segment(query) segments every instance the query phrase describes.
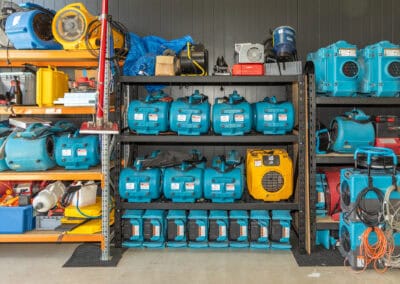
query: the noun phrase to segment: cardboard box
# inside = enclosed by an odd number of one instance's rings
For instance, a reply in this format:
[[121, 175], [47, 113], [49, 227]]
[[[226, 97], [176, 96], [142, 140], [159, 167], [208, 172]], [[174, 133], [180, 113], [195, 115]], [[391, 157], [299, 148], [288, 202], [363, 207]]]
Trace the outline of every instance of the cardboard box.
[[155, 75], [158, 76], [175, 76], [177, 69], [177, 63], [175, 56], [157, 56], [156, 58]]
[[83, 77], [85, 77], [84, 74], [86, 71], [86, 77], [90, 78], [89, 79], [93, 78], [97, 81], [98, 76], [97, 71], [97, 69], [93, 70], [94, 69], [89, 70], [85, 69], [76, 69], [74, 73], [75, 79]]

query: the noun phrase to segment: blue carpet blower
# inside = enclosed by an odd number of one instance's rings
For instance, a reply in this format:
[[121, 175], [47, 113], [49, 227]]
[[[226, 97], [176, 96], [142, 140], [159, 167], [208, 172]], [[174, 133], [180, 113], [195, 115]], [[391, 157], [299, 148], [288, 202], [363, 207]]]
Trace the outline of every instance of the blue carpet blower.
[[212, 167], [205, 170], [204, 175], [204, 197], [213, 201], [211, 202], [226, 203], [233, 202], [242, 197], [244, 189], [244, 165], [243, 160], [235, 150], [229, 152], [228, 159], [223, 156], [217, 156], [213, 158]]
[[362, 71], [359, 80], [359, 92], [362, 93], [378, 97], [398, 97], [400, 93], [400, 46], [389, 42], [390, 41], [383, 41], [367, 46], [358, 52], [358, 62]]
[[248, 231], [248, 227], [249, 217], [248, 212], [244, 210], [231, 210], [229, 214], [229, 239], [230, 247], [237, 248], [244, 248], [249, 247]]
[[228, 233], [229, 223], [228, 212], [224, 210], [210, 210], [209, 219], [209, 233], [208, 237], [209, 241], [209, 247], [216, 248], [227, 248], [229, 245]]
[[206, 133], [208, 133], [210, 125], [210, 104], [208, 101], [208, 97], [196, 90], [191, 96], [187, 97], [179, 98], [171, 104], [170, 113], [170, 126], [171, 130], [176, 132], [180, 135], [200, 135]]
[[270, 220], [269, 211], [265, 210], [251, 210], [250, 213], [249, 237], [250, 243], [250, 247], [256, 249], [266, 249], [270, 247], [269, 240], [269, 230]]
[[254, 126], [256, 131], [265, 134], [284, 134], [292, 131], [294, 126], [295, 119], [294, 114], [294, 107], [292, 103], [287, 101], [285, 102], [277, 102], [276, 97], [266, 97], [263, 101], [253, 104], [254, 116]]
[[185, 210], [169, 210], [167, 217], [167, 247], [179, 248], [183, 247], [187, 247], [187, 219]]
[[270, 233], [271, 249], [291, 249], [290, 238], [290, 232], [291, 222], [292, 218], [289, 210], [272, 210], [270, 225]]
[[140, 100], [134, 100], [129, 104], [128, 111], [128, 116], [127, 120], [129, 129], [136, 132], [137, 134], [150, 135], [157, 135], [161, 132], [168, 131], [169, 127], [169, 111], [172, 98], [160, 90], [157, 94], [148, 94], [144, 101]]
[[150, 248], [160, 248], [164, 247], [165, 241], [166, 230], [165, 217], [165, 211], [161, 210], [146, 210], [143, 216], [143, 246]]
[[188, 235], [189, 247], [194, 248], [208, 248], [208, 215], [207, 210], [190, 210], [188, 217]]
[[340, 153], [354, 153], [358, 147], [373, 146], [375, 142], [375, 133], [373, 124], [370, 120], [370, 116], [366, 115], [364, 112], [359, 109], [354, 109], [350, 112], [345, 112], [344, 116], [338, 116], [334, 118], [331, 122], [330, 127], [330, 135], [331, 141], [330, 146], [330, 150]]
[[314, 68], [316, 88], [316, 93], [337, 97], [347, 97], [356, 95], [357, 91], [357, 82], [359, 74], [359, 66], [357, 62], [357, 50], [355, 45], [350, 44], [345, 41], [339, 41], [331, 45], [320, 49], [316, 52], [307, 54], [307, 59], [309, 65], [311, 62]]
[[159, 198], [161, 194], [161, 179], [162, 173], [160, 168], [143, 168], [142, 164], [145, 159], [150, 159], [154, 158], [158, 155], [158, 151], [154, 151], [150, 156], [145, 157], [136, 159], [133, 168], [126, 168], [122, 169], [119, 179], [119, 192], [121, 197], [128, 200], [128, 202], [150, 202], [155, 199]]
[[251, 131], [252, 127], [253, 119], [253, 115], [251, 105], [242, 97], [235, 91], [227, 97], [217, 98], [216, 97], [212, 112], [212, 117], [213, 129], [216, 134], [227, 135], [243, 135]]
[[122, 230], [124, 242], [123, 240], [122, 246], [130, 248], [133, 247], [141, 247], [143, 244], [143, 218], [144, 210], [126, 210], [122, 217]]

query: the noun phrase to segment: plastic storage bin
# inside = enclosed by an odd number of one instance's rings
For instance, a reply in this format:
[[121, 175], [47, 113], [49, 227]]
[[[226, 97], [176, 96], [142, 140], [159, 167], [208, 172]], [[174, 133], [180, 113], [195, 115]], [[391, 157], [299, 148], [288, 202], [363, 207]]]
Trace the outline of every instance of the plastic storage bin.
[[37, 73], [36, 96], [36, 103], [40, 106], [52, 106], [54, 101], [60, 98], [64, 97], [64, 93], [68, 92], [68, 75], [61, 71], [59, 71], [55, 68], [50, 66], [47, 68], [39, 68]]
[[0, 207], [0, 234], [8, 234], [23, 233], [30, 230], [34, 229], [35, 226], [33, 214], [33, 207], [30, 205], [26, 206], [14, 207]]

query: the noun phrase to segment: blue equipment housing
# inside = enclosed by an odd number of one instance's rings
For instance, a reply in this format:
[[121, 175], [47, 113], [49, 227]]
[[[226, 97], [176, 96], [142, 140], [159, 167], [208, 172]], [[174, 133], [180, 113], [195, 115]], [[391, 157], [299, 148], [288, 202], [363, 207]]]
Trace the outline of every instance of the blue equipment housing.
[[244, 248], [249, 247], [248, 232], [248, 228], [249, 216], [247, 211], [243, 210], [231, 210], [229, 214], [229, 239], [230, 247], [237, 248]]
[[274, 249], [291, 249], [290, 238], [290, 232], [291, 222], [292, 218], [289, 210], [272, 210], [270, 230], [270, 234], [271, 248]]
[[287, 101], [278, 103], [275, 96], [271, 97], [266, 97], [263, 101], [253, 104], [254, 118], [254, 122], [255, 130], [264, 134], [284, 134], [292, 131], [294, 126], [295, 119], [294, 114], [294, 108], [293, 103]]
[[158, 151], [154, 151], [149, 157], [139, 158], [136, 159], [133, 168], [125, 168], [121, 170], [119, 181], [119, 192], [121, 197], [128, 200], [128, 202], [151, 202], [152, 200], [160, 198], [161, 194], [161, 182], [162, 172], [160, 168], [143, 168], [142, 163], [144, 159], [154, 158], [158, 155]]
[[234, 202], [235, 199], [239, 199], [242, 197], [244, 189], [244, 165], [243, 160], [239, 155], [237, 151], [233, 150], [229, 152], [228, 158], [221, 156], [214, 157], [212, 163], [212, 168], [207, 168], [204, 172], [204, 198], [210, 199], [214, 202], [223, 203]]
[[251, 131], [252, 127], [253, 119], [253, 113], [251, 105], [242, 97], [235, 91], [227, 97], [216, 98], [215, 101], [212, 112], [212, 117], [213, 129], [216, 134], [227, 135], [243, 135]]
[[278, 59], [282, 59], [293, 58], [297, 52], [296, 47], [296, 32], [292, 27], [288, 26], [281, 26], [276, 28], [275, 28], [272, 35], [273, 37], [273, 50]]
[[95, 166], [100, 163], [100, 145], [98, 135], [79, 135], [79, 130], [72, 135], [69, 134], [56, 137], [55, 142], [55, 157], [57, 165], [63, 167], [70, 170], [89, 169], [89, 167]]
[[224, 210], [210, 210], [209, 219], [209, 234], [208, 238], [209, 242], [209, 247], [218, 248], [225, 248], [229, 246], [228, 232], [229, 224], [228, 212]]
[[359, 78], [359, 92], [378, 97], [398, 97], [400, 93], [400, 46], [389, 42], [390, 41], [383, 41], [367, 46], [358, 52], [358, 62], [362, 71]]
[[172, 98], [170, 97], [162, 91], [160, 91], [153, 95], [149, 93], [144, 101], [140, 100], [134, 100], [129, 104], [128, 111], [128, 118], [127, 118], [129, 130], [134, 131], [138, 134], [151, 135], [157, 135], [161, 132], [166, 132], [169, 128], [169, 111]]
[[165, 216], [166, 215], [164, 210], [146, 210], [143, 216], [143, 240], [144, 238], [143, 246], [150, 248], [159, 248], [164, 247], [166, 231]]
[[[9, 134], [13, 131], [10, 128], [2, 125], [0, 125], [0, 148], [2, 148], [4, 144], [5, 143], [7, 142], [7, 138]], [[5, 154], [4, 152], [2, 156], [0, 159], [0, 171], [4, 171], [9, 169], [6, 162], [5, 158]]]
[[317, 175], [316, 173], [316, 183], [317, 203], [316, 201], [315, 206], [317, 213], [317, 215], [321, 216], [325, 216], [326, 214], [326, 197], [325, 199], [326, 193], [326, 189], [328, 185], [326, 179], [326, 175], [322, 173], [318, 173]]
[[187, 222], [186, 211], [184, 210], [169, 210], [167, 217], [167, 247], [172, 247], [176, 248], [187, 247], [187, 238], [186, 231], [187, 233], [186, 226]]
[[190, 210], [188, 217], [188, 235], [189, 247], [196, 248], [204, 248], [208, 247], [208, 217], [207, 210]]
[[266, 249], [270, 247], [269, 240], [269, 230], [270, 220], [269, 211], [265, 210], [251, 210], [250, 213], [250, 237], [249, 235], [250, 243], [250, 247], [257, 249]]
[[338, 116], [334, 118], [331, 122], [330, 127], [330, 133], [331, 140], [330, 149], [335, 152], [342, 153], [354, 153], [357, 148], [362, 147], [369, 146], [373, 146], [375, 142], [375, 133], [373, 124], [370, 120], [370, 116], [366, 115], [364, 112], [359, 109], [354, 109], [350, 112], [345, 112], [345, 116]]
[[27, 7], [33, 9], [33, 10], [18, 12], [9, 15], [6, 21], [5, 30], [8, 38], [12, 43], [16, 49], [34, 49], [57, 50], [63, 49], [61, 45], [55, 41], [52, 32], [52, 27], [51, 23], [54, 16], [54, 12], [46, 9], [38, 5], [34, 5], [31, 7]]
[[143, 244], [143, 216], [144, 210], [126, 210], [122, 217], [122, 230], [123, 236], [124, 242], [123, 240], [122, 246], [130, 248], [131, 247], [141, 247]]
[[307, 54], [307, 61], [313, 63], [315, 76], [316, 90], [317, 93], [332, 96], [336, 96], [347, 97], [356, 95], [357, 91], [357, 82], [359, 74], [359, 66], [357, 62], [357, 50], [355, 45], [350, 44], [345, 41], [339, 41], [331, 45], [320, 49], [316, 52]]
[[332, 238], [330, 230], [317, 230], [316, 233], [316, 242], [315, 240], [316, 245], [321, 245], [326, 249], [334, 248], [336, 245], [337, 241], [333, 236]]
[[210, 125], [210, 103], [208, 102], [208, 98], [204, 94], [200, 94], [199, 90], [195, 90], [195, 91], [191, 96], [187, 97], [179, 98], [171, 104], [170, 113], [170, 126], [171, 130], [176, 132], [180, 135], [200, 135], [206, 133], [208, 133]]

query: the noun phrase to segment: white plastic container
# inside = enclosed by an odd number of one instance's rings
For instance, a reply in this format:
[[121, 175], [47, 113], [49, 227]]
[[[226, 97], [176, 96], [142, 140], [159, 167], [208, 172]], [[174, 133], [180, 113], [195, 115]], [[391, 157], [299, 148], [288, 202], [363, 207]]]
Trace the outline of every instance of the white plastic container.
[[36, 211], [44, 213], [44, 212], [48, 212], [51, 209], [56, 206], [58, 201], [64, 194], [66, 190], [66, 189], [65, 185], [60, 181], [58, 181], [51, 184], [50, 184], [43, 190], [34, 198], [32, 203], [33, 207]]
[[[72, 201], [71, 205], [76, 206], [78, 199], [78, 206], [81, 207], [92, 205], [96, 203], [97, 185], [97, 184], [92, 181], [89, 181], [84, 184], [82, 184], [82, 186], [80, 190], [75, 193]], [[78, 185], [80, 184], [75, 184]]]

